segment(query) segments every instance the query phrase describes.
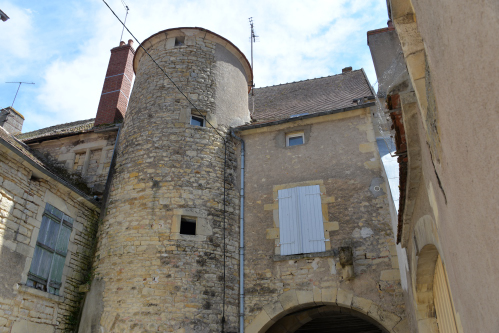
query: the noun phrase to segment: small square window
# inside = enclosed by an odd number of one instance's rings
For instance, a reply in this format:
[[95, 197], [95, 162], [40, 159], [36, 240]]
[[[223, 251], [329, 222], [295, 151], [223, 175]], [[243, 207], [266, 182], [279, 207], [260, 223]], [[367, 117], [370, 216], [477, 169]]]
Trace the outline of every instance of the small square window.
[[183, 46], [185, 42], [185, 36], [180, 36], [175, 38], [175, 46]]
[[196, 126], [205, 127], [205, 119], [203, 117], [199, 116], [191, 115], [190, 125]]
[[194, 217], [189, 217], [183, 216], [181, 217], [180, 230], [180, 234], [189, 235], [196, 235], [196, 218]]
[[304, 136], [303, 132], [299, 133], [291, 133], [286, 135], [286, 146], [290, 146], [303, 145], [304, 143]]

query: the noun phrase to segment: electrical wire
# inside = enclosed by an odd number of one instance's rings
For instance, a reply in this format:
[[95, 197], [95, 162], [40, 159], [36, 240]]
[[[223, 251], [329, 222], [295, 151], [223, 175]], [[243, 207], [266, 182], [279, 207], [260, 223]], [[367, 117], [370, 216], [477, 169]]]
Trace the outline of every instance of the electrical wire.
[[185, 98], [194, 108], [216, 132], [225, 142], [226, 140], [225, 136], [220, 133], [207, 119], [201, 112], [193, 103], [182, 91], [174, 81], [170, 77], [166, 72], [156, 61], [150, 54], [143, 46], [142, 44], [133, 34], [126, 26], [117, 15], [110, 7], [105, 0], [102, 0], [106, 5], [127, 31], [134, 39], [138, 43], [140, 48], [147, 54], [154, 63], [163, 73], [171, 82], [175, 87]]
[[223, 267], [223, 288], [222, 309], [221, 332], [225, 333], [225, 314], [226, 282], [226, 179], [227, 157], [227, 138], [219, 132], [208, 120], [186, 95], [182, 91], [179, 87], [170, 77], [166, 72], [156, 61], [142, 45], [139, 41], [120, 19], [107, 3], [105, 0], [102, 0], [104, 3], [123, 26], [139, 45], [142, 49], [150, 58], [154, 63], [157, 66], [176, 88], [194, 108], [199, 114], [215, 131], [222, 139], [224, 144], [224, 151], [223, 194]]

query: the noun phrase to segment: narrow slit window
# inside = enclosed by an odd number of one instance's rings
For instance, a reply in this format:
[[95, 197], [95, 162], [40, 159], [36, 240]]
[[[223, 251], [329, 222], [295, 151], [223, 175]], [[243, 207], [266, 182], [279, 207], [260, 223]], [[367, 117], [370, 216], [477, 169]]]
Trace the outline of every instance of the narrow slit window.
[[192, 217], [186, 217], [182, 216], [181, 218], [180, 229], [180, 234], [189, 235], [196, 235], [196, 218]]
[[196, 126], [205, 127], [205, 121], [203, 117], [201, 116], [191, 115], [190, 125]]
[[286, 135], [286, 146], [290, 146], [303, 145], [304, 143], [304, 133], [300, 132], [302, 133], [291, 133]]
[[178, 36], [180, 37], [175, 37], [175, 46], [183, 46], [185, 42], [185, 36]]

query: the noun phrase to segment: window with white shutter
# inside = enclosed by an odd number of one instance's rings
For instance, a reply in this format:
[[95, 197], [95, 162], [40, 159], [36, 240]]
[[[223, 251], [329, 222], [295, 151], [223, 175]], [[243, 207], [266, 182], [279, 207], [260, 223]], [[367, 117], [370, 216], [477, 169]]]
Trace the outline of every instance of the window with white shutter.
[[279, 216], [279, 226], [281, 255], [285, 255], [320, 252], [325, 251], [325, 242], [322, 211], [320, 187], [317, 185], [278, 190]]

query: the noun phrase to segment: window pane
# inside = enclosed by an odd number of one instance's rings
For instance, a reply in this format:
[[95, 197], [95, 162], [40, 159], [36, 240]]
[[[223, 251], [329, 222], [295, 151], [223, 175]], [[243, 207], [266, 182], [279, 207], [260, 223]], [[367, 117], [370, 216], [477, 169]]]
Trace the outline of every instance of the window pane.
[[303, 144], [303, 136], [296, 136], [294, 137], [289, 137], [288, 140], [288, 146], [301, 145]]
[[62, 228], [60, 232], [56, 247], [56, 251], [66, 256], [68, 244], [71, 233], [71, 229], [68, 228], [64, 226], [62, 226]]
[[201, 117], [199, 117], [191, 116], [191, 120], [190, 124], [195, 126], [199, 126], [203, 127], [204, 121], [205, 120]]
[[61, 283], [63, 270], [65, 261], [65, 257], [60, 256], [56, 254], [54, 257], [54, 261], [52, 265], [51, 280], [51, 282]]

